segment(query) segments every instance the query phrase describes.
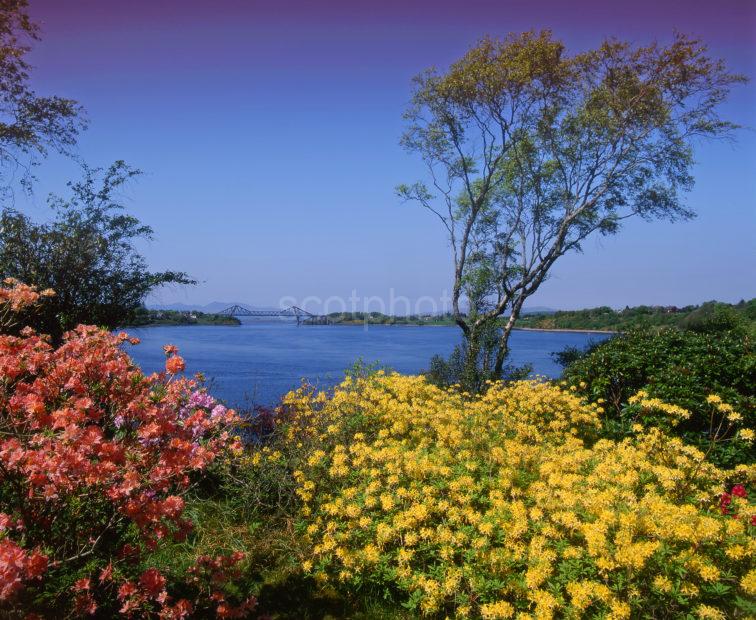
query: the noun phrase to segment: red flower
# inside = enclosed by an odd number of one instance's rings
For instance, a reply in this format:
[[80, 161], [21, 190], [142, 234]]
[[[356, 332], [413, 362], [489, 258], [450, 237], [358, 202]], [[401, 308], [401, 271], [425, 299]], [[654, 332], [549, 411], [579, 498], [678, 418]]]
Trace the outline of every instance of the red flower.
[[76, 612], [80, 615], [94, 615], [98, 607], [92, 595], [88, 592], [82, 592], [77, 594], [74, 600]]
[[131, 582], [126, 581], [120, 586], [118, 590], [118, 598], [121, 600], [128, 598], [137, 592], [137, 587]]
[[35, 551], [30, 555], [15, 543], [4, 537], [0, 542], [0, 602], [13, 598], [17, 592], [23, 589], [24, 581], [39, 577], [47, 567], [47, 558]]
[[112, 561], [105, 568], [101, 570], [99, 577], [99, 582], [102, 583], [112, 580], [113, 570]]
[[166, 585], [166, 580], [157, 569], [151, 568], [142, 573], [139, 579], [140, 586], [152, 597], [155, 598], [159, 595]]
[[83, 578], [76, 581], [73, 586], [73, 589], [77, 591], [85, 591], [90, 590], [90, 579], [86, 578]]
[[731, 503], [731, 495], [728, 493], [723, 493], [720, 499], [720, 510], [722, 514], [729, 514], [729, 509], [728, 507]]
[[36, 550], [29, 555], [27, 563], [27, 575], [31, 578], [35, 578], [39, 577], [47, 570], [48, 564], [48, 557]]
[[732, 487], [731, 492], [733, 496], [744, 498], [748, 496], [745, 487], [741, 484], [737, 484]]

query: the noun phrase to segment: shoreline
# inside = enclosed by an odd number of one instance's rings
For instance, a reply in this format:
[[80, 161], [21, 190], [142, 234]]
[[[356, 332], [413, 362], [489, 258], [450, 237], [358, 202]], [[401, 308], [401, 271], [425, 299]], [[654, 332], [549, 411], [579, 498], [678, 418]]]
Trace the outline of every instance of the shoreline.
[[[457, 327], [453, 324], [387, 323], [342, 322], [337, 323], [328, 324], [329, 327]], [[616, 330], [586, 329], [568, 328], [546, 328], [524, 327], [514, 327], [511, 331], [523, 331], [538, 332], [600, 334], [611, 335], [621, 333]], [[202, 326], [225, 327], [239, 327], [244, 323], [152, 323], [143, 325], [130, 325], [119, 327], [119, 329], [137, 329], [153, 327], [191, 327]], [[303, 327], [322, 326], [327, 326], [323, 324], [316, 324], [310, 325], [304, 324]]]
[[[338, 327], [342, 326], [349, 327], [362, 327], [366, 326], [377, 327], [458, 327], [454, 324], [439, 324], [405, 323], [386, 323], [340, 322], [327, 325], [333, 327]], [[514, 327], [513, 331], [519, 330], [520, 331], [546, 332], [565, 333], [612, 334], [617, 334], [621, 332], [615, 330], [589, 329], [567, 328], [545, 328], [523, 327]], [[315, 325], [306, 325], [310, 327]]]
[[566, 328], [545, 328], [523, 327], [514, 327], [513, 330], [541, 332], [567, 332], [578, 333], [601, 334], [617, 334], [621, 332], [614, 330], [588, 329]]
[[116, 329], [139, 329], [153, 327], [195, 327], [202, 326], [233, 327], [237, 327], [241, 325], [241, 322], [231, 323], [154, 323], [138, 325], [129, 325], [121, 326]]

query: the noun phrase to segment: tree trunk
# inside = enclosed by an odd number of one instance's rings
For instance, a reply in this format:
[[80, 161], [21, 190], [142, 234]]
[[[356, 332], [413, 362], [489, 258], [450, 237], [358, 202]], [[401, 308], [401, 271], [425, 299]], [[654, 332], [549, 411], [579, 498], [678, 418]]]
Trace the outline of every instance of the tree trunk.
[[512, 330], [519, 316], [525, 298], [521, 296], [514, 302], [509, 318], [502, 331], [499, 341], [496, 357], [496, 361], [494, 370], [494, 374], [497, 378], [501, 378], [503, 371], [504, 364], [509, 352], [508, 341]]
[[460, 378], [463, 389], [474, 393], [478, 391], [481, 381], [481, 372], [478, 366], [481, 346], [480, 330], [473, 327], [465, 334], [466, 344], [464, 367]]

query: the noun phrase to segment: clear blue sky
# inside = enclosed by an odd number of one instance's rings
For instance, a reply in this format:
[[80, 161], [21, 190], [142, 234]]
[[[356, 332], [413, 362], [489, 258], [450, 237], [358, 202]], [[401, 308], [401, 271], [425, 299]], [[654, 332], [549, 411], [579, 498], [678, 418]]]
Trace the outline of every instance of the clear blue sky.
[[[127, 2], [31, 0], [31, 10], [44, 31], [31, 56], [37, 91], [74, 97], [87, 109], [90, 125], [77, 150], [89, 164], [105, 166], [120, 157], [148, 173], [127, 192], [130, 211], [154, 227], [157, 240], [143, 248], [152, 269], [183, 269], [202, 282], [196, 287], [161, 291], [154, 301], [204, 304], [218, 299], [276, 306], [282, 297], [373, 296], [439, 297], [451, 284], [450, 256], [441, 227], [428, 213], [394, 198], [394, 185], [416, 179], [422, 172], [419, 163], [398, 146], [412, 75], [432, 65], [444, 68], [483, 35], [550, 27], [573, 51], [592, 47], [608, 34], [639, 43], [668, 40], [674, 29], [702, 36], [731, 69], [756, 77], [756, 3], [751, 0], [622, 1], [580, 2], [510, 0], [454, 2], [295, 2], [136, 0]], [[699, 219], [678, 225], [633, 222], [618, 236], [588, 241], [583, 254], [563, 258], [531, 304], [563, 308], [647, 303], [680, 305], [714, 298], [729, 301], [756, 296], [756, 131], [740, 131], [737, 143], [703, 143], [697, 152], [696, 187], [688, 198]], [[32, 201], [19, 201], [27, 212], [45, 217], [44, 196], [78, 173], [72, 163], [54, 156], [39, 169], [40, 184]], [[756, 128], [756, 84], [737, 89], [725, 110], [730, 119]]]

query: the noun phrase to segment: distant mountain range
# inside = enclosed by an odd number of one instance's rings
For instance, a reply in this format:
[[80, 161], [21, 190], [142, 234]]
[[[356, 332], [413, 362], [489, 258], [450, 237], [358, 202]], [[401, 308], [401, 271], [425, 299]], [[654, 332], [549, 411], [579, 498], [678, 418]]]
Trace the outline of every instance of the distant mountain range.
[[[173, 304], [148, 304], [148, 308], [157, 310], [196, 311], [210, 314], [219, 312], [233, 305], [239, 305], [247, 308], [251, 310], [271, 310], [279, 308], [271, 306], [256, 306], [244, 302], [236, 301], [225, 302], [215, 301], [204, 305], [198, 304], [172, 303]], [[552, 314], [556, 312], [554, 309], [541, 306], [528, 307], [523, 309], [522, 314]]]
[[529, 314], [554, 314], [557, 310], [549, 307], [541, 306], [534, 306], [532, 307], [524, 307], [521, 313], [522, 315]]

